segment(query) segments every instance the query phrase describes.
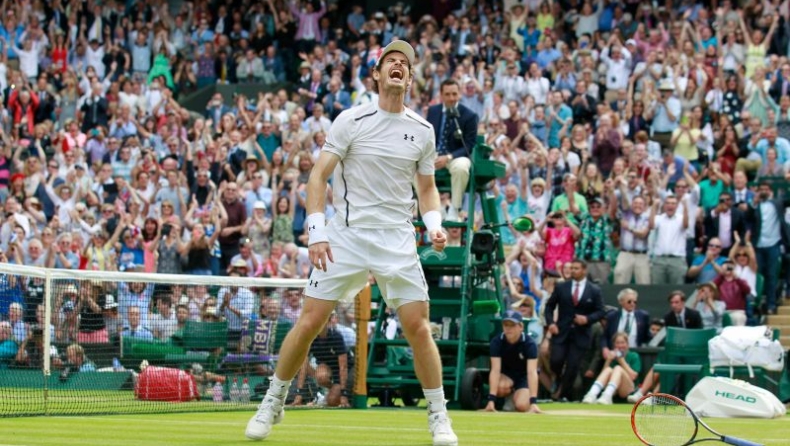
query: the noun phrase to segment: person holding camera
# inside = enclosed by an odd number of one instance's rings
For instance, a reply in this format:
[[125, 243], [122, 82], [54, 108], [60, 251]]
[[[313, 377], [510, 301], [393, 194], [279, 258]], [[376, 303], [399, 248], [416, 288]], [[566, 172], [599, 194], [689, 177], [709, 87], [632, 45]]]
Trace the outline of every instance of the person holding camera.
[[725, 305], [727, 313], [729, 314], [733, 325], [746, 325], [747, 319], [746, 315], [747, 303], [747, 299], [751, 292], [751, 288], [747, 282], [735, 275], [735, 265], [732, 260], [728, 259], [723, 262], [719, 275], [715, 277], [711, 283], [717, 287], [718, 293], [722, 301]]
[[[44, 354], [43, 329], [39, 327], [35, 327], [31, 329], [29, 336], [25, 338], [19, 346], [15, 359], [15, 367], [20, 368], [39, 370], [43, 368]], [[57, 348], [51, 344], [49, 353], [51, 357], [51, 366], [54, 368], [59, 368], [63, 365], [58, 353]]]
[[610, 351], [605, 360], [603, 369], [582, 401], [586, 404], [596, 404], [612, 405], [612, 397], [616, 394], [622, 398], [625, 398], [634, 391], [635, 387], [634, 383], [641, 369], [641, 359], [637, 353], [629, 350], [628, 334], [624, 332], [617, 332], [612, 339], [614, 349]]
[[536, 229], [546, 243], [546, 251], [544, 257], [544, 269], [548, 272], [561, 272], [565, 264], [572, 261], [575, 251], [575, 241], [580, 237], [581, 233], [579, 229], [567, 215], [566, 211], [554, 211]]
[[75, 313], [79, 314], [79, 324], [77, 336], [78, 343], [105, 343], [109, 342], [109, 337], [103, 314], [104, 295], [105, 295], [102, 285], [83, 282], [79, 287], [79, 292], [76, 303]]

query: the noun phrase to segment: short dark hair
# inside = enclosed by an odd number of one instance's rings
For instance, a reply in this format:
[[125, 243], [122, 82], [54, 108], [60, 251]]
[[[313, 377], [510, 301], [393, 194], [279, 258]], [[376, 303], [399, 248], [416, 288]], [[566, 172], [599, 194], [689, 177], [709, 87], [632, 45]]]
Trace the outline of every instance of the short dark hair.
[[587, 265], [586, 261], [580, 258], [574, 258], [571, 263], [575, 263], [581, 265], [583, 269], [587, 270]]
[[670, 293], [668, 297], [668, 302], [671, 302], [672, 298], [676, 296], [679, 296], [682, 300], [684, 303], [686, 300], [686, 296], [684, 292], [680, 290], [675, 290]]
[[455, 86], [459, 88], [460, 90], [460, 86], [459, 84], [455, 79], [449, 78], [441, 82], [440, 87], [440, 93], [444, 91], [445, 87], [450, 86]]

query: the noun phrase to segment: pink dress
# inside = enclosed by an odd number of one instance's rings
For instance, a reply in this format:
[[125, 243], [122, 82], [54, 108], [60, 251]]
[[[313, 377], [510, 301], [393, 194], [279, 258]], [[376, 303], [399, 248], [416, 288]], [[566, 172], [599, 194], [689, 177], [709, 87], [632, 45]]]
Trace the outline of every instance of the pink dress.
[[144, 250], [144, 269], [146, 273], [155, 273], [157, 269], [156, 266], [156, 253], [149, 250], [150, 245], [154, 241], [149, 241], [143, 242]]
[[558, 261], [564, 264], [572, 261], [575, 252], [573, 234], [571, 228], [564, 227], [560, 230], [553, 228], [546, 228], [546, 251], [544, 257], [544, 268], [548, 271], [557, 271], [556, 262]]

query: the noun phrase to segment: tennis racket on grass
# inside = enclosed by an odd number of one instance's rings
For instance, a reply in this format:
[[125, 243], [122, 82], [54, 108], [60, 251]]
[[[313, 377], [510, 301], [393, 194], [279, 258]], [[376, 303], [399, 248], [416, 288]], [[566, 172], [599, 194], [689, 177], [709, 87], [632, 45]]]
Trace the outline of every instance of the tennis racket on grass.
[[[648, 446], [685, 446], [704, 441], [717, 441], [736, 446], [763, 446], [763, 445], [739, 438], [721, 435], [706, 424], [680, 399], [672, 395], [657, 393], [643, 396], [633, 407], [631, 417], [632, 428], [638, 439]], [[716, 437], [696, 439], [700, 424]]]

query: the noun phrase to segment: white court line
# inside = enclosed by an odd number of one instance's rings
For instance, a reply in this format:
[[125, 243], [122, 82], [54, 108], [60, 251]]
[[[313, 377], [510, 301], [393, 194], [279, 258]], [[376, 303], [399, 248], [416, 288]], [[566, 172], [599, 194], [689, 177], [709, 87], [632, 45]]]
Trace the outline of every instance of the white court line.
[[[230, 422], [208, 421], [170, 420], [139, 418], [95, 417], [60, 417], [62, 418], [107, 419], [126, 421], [142, 421], [148, 423], [158, 423], [171, 425], [175, 424], [190, 425], [210, 425], [233, 426], [243, 426], [243, 422], [236, 423]], [[421, 427], [417, 428], [399, 427], [364, 426], [334, 425], [330, 428], [335, 430], [358, 431], [385, 431], [389, 432], [394, 431], [406, 431], [423, 432], [427, 430]], [[331, 427], [326, 425], [306, 424], [280, 424], [277, 429], [321, 429]], [[466, 429], [456, 426], [457, 430], [469, 434], [488, 434], [491, 430], [480, 430]], [[556, 431], [544, 431], [524, 430], [531, 434], [556, 435]], [[589, 436], [589, 433], [578, 433], [564, 432], [562, 435], [582, 437]], [[609, 435], [609, 437], [625, 437], [632, 438], [632, 434], [626, 435]]]

